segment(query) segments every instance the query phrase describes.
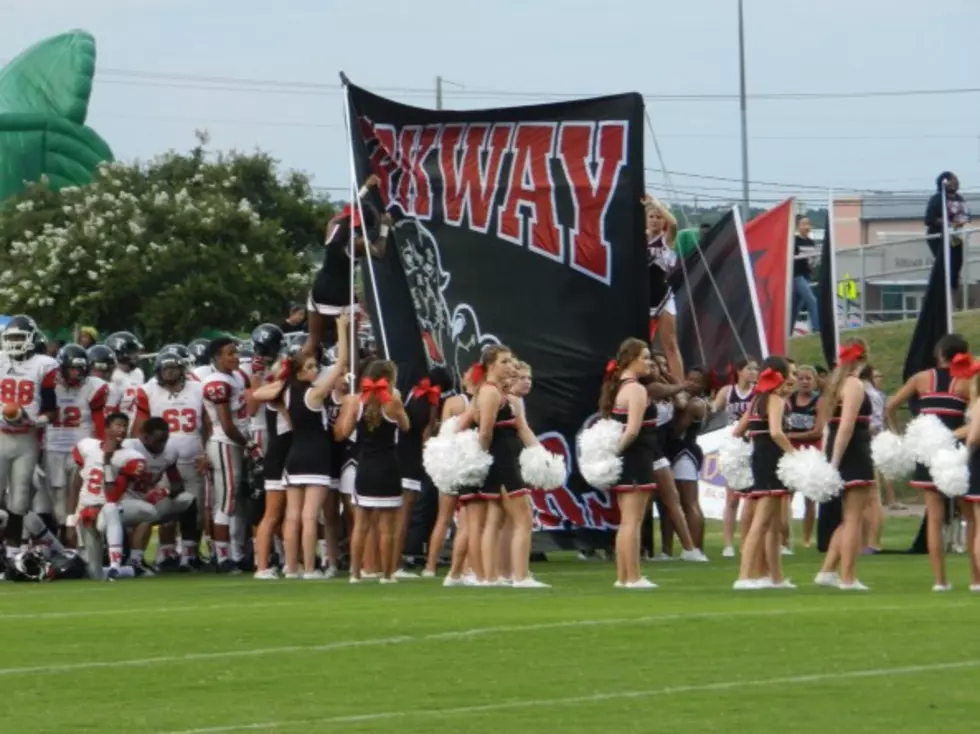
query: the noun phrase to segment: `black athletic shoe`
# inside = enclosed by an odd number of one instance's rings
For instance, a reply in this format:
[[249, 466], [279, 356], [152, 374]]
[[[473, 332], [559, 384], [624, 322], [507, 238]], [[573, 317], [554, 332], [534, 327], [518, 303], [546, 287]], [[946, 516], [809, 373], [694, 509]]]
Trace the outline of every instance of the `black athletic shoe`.
[[226, 559], [217, 565], [216, 572], [220, 574], [240, 574], [241, 570], [236, 562], [230, 559]]
[[176, 572], [179, 570], [180, 560], [177, 556], [167, 556], [156, 565], [159, 572], [164, 573]]

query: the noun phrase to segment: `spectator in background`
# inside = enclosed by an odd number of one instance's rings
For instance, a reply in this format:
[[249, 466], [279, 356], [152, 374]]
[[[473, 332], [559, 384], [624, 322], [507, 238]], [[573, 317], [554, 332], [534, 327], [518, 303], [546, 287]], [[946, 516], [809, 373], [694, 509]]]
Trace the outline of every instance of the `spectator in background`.
[[791, 315], [790, 330], [794, 326], [800, 313], [801, 306], [805, 306], [809, 316], [812, 332], [820, 332], [820, 327], [817, 301], [810, 284], [812, 274], [809, 260], [817, 251], [816, 245], [810, 237], [811, 225], [809, 218], [801, 216], [798, 221], [794, 247], [793, 276], [793, 299]]
[[957, 234], [970, 220], [970, 213], [962, 196], [958, 193], [959, 183], [957, 175], [945, 170], [936, 180], [936, 191], [928, 202], [925, 214], [925, 224], [928, 238], [927, 243], [934, 257], [940, 261], [943, 256], [943, 228], [942, 191], [945, 186], [948, 224], [950, 231], [950, 259], [949, 266], [950, 286], [954, 293], [953, 301], [955, 305], [960, 282], [960, 274], [963, 263], [963, 238]]
[[706, 222], [704, 222], [699, 225], [698, 234], [699, 232], [699, 241], [703, 241], [708, 232], [712, 229], [712, 225]]
[[81, 328], [79, 332], [78, 341], [79, 345], [86, 350], [97, 343], [98, 339], [98, 331], [93, 327], [87, 326]]
[[306, 308], [300, 303], [294, 302], [290, 304], [289, 316], [279, 326], [280, 330], [285, 334], [297, 332], [307, 332], [307, 321]]

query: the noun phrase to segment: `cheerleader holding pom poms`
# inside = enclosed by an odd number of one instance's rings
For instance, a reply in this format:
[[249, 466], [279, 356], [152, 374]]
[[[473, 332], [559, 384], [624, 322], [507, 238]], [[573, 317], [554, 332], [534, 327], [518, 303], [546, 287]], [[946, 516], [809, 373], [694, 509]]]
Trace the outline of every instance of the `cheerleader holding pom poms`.
[[[779, 475], [779, 464], [784, 455], [792, 454], [795, 450], [786, 435], [788, 411], [786, 398], [792, 391], [789, 363], [782, 357], [774, 356], [766, 359], [755, 387], [755, 396], [748, 411], [743, 415], [733, 433], [737, 438], [746, 434], [752, 444], [751, 462], [753, 481], [751, 488], [745, 490], [747, 497], [757, 501], [742, 549], [739, 576], [733, 587], [736, 591], [767, 588], [795, 588], [793, 584], [782, 576], [781, 527], [783, 498], [791, 493]], [[759, 568], [767, 568], [769, 575], [765, 577], [756, 577]]]
[[398, 431], [407, 432], [411, 426], [399, 392], [395, 389], [396, 369], [394, 363], [386, 360], [375, 360], [369, 364], [360, 383], [357, 399], [345, 403], [334, 434], [345, 439], [357, 429], [357, 472], [355, 480], [355, 519], [351, 542], [351, 583], [361, 582], [361, 570], [366, 540], [370, 532], [376, 531], [379, 537], [382, 583], [396, 583], [394, 576], [397, 566], [393, 550], [402, 497], [402, 487], [397, 448]]
[[967, 547], [971, 563], [971, 592], [980, 592], [980, 361], [973, 361], [969, 367], [971, 406], [966, 444], [969, 457], [968, 461], [969, 481], [967, 493], [963, 498], [963, 513], [967, 520]]
[[862, 550], [862, 532], [865, 513], [876, 485], [875, 470], [871, 449], [871, 428], [872, 406], [864, 385], [859, 376], [867, 361], [866, 348], [862, 340], [852, 340], [841, 348], [836, 366], [825, 391], [823, 409], [830, 413], [825, 451], [832, 466], [839, 470], [844, 486], [842, 522], [833, 533], [822, 567], [814, 580], [817, 585], [834, 587], [850, 591], [865, 591], [869, 588], [856, 579], [856, 562]]

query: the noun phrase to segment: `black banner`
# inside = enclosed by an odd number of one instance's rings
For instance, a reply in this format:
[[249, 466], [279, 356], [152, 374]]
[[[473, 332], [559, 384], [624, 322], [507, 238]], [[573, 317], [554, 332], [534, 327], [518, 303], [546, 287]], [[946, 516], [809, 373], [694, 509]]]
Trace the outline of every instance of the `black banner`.
[[[398, 362], [401, 386], [412, 384], [429, 365], [445, 365], [457, 378], [478, 359], [484, 346], [501, 342], [534, 368], [534, 389], [526, 402], [530, 423], [550, 450], [565, 454], [571, 468], [576, 434], [595, 413], [603, 367], [625, 337], [648, 334], [648, 302], [643, 213], [643, 102], [638, 94], [528, 107], [464, 111], [427, 110], [403, 105], [349, 84], [348, 91], [359, 185], [370, 172], [379, 176], [380, 204], [397, 219], [387, 255], [375, 264], [380, 304], [369, 303], [375, 323], [383, 316], [392, 360]], [[611, 528], [619, 518], [605, 494], [594, 493], [573, 473], [568, 489], [534, 496], [539, 526], [554, 529], [576, 526]]]
[[818, 284], [818, 300], [819, 320], [821, 328], [820, 337], [825, 363], [830, 370], [835, 366], [839, 349], [837, 318], [837, 286], [836, 259], [831, 236], [833, 217], [829, 213], [822, 248], [820, 264], [820, 272]]
[[760, 360], [764, 355], [763, 336], [747, 253], [740, 238], [734, 211], [730, 211], [716, 223], [700, 242], [699, 246], [679, 264], [671, 280], [675, 284], [676, 329], [680, 337], [679, 344], [685, 365], [703, 364], [710, 369], [724, 373], [739, 359], [745, 356]]
[[945, 270], [942, 258], [935, 258], [929, 278], [926, 293], [922, 302], [922, 309], [916, 322], [903, 370], [903, 379], [907, 380], [917, 372], [935, 367], [934, 351], [939, 340], [948, 333], [948, 321], [945, 282]]

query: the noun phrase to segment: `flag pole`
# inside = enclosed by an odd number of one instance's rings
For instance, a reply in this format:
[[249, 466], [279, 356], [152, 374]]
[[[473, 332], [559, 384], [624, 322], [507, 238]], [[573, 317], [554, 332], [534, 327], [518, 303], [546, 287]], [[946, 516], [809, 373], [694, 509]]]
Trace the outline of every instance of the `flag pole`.
[[[827, 248], [830, 262], [821, 264], [821, 267], [828, 267], [831, 286], [832, 307], [831, 311], [833, 334], [834, 356], [838, 353], [840, 348], [839, 337], [840, 330], [838, 319], [838, 311], [836, 299], [837, 276], [836, 265], [836, 254], [834, 234], [835, 219], [834, 210], [834, 197], [832, 189], [828, 189], [828, 206], [827, 227], [825, 233], [825, 239], [829, 237], [831, 246]], [[828, 326], [821, 323], [821, 329]]]
[[[390, 359], [390, 355], [381, 304], [379, 300], [370, 247], [367, 241], [366, 220], [360, 198], [357, 194], [357, 175], [352, 131], [350, 127], [350, 106], [348, 90], [349, 79], [341, 72], [341, 78], [344, 89], [344, 123], [348, 138], [349, 159], [352, 190], [354, 194], [352, 204], [357, 207], [364, 233], [366, 250], [365, 257], [368, 267], [369, 277], [377, 313], [377, 326], [380, 333], [385, 359]], [[351, 256], [351, 299], [353, 305], [354, 297], [354, 269], [355, 253], [353, 249], [353, 227], [351, 227], [351, 241], [352, 245]], [[355, 319], [352, 313], [351, 324], [351, 332], [352, 336], [351, 349], [355, 348]]]
[[791, 214], [789, 221], [787, 239], [787, 262], [785, 304], [786, 343], [788, 352], [789, 339], [793, 336], [795, 323], [791, 323], [793, 311], [793, 300], [795, 288], [794, 276], [795, 256], [795, 240], [797, 212], [797, 202], [795, 197], [790, 197], [790, 203]]
[[739, 75], [740, 85], [739, 92], [741, 135], [742, 198], [742, 215], [745, 222], [749, 219], [750, 211], [747, 117], [746, 86], [745, 52], [744, 45], [744, 31], [743, 0], [738, 0], [738, 39], [739, 61]]
[[[753, 310], [757, 328], [760, 347], [763, 353], [758, 357], [765, 360], [769, 355], [769, 347], [764, 328], [755, 280], [740, 213], [738, 206], [732, 206], [734, 216], [738, 241], [746, 277], [750, 292], [751, 304]], [[728, 323], [732, 323], [730, 316]]]

